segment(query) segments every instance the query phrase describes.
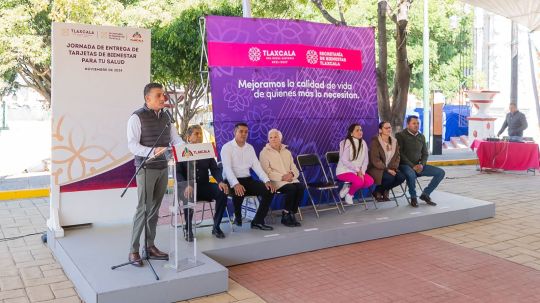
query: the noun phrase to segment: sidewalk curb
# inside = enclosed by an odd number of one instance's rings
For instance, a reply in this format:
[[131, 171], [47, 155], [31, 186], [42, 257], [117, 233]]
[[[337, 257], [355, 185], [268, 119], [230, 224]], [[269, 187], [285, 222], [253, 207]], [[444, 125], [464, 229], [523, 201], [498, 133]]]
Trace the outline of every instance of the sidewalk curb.
[[437, 166], [453, 166], [472, 165], [477, 165], [478, 163], [478, 159], [457, 159], [455, 160], [446, 160], [430, 161], [426, 162], [430, 165]]
[[49, 197], [50, 192], [49, 188], [40, 188], [36, 189], [26, 189], [18, 190], [0, 191], [0, 201], [14, 200], [21, 199], [40, 198], [45, 197]]

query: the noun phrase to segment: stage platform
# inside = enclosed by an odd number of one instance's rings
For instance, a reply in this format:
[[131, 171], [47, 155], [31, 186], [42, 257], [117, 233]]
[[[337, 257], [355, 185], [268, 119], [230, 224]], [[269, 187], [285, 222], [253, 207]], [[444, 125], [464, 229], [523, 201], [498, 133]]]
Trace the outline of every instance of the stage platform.
[[[251, 230], [247, 221], [242, 228], [236, 227], [232, 233], [228, 224], [222, 224], [222, 228], [226, 235], [226, 239], [212, 238], [209, 227], [197, 229], [199, 258], [203, 265], [177, 273], [165, 268], [166, 261], [151, 261], [162, 280], [156, 281], [147, 264], [142, 268], [127, 266], [111, 271], [110, 266], [127, 261], [130, 232], [130, 225], [111, 226], [97, 225], [85, 228], [66, 230], [64, 238], [53, 239], [49, 232], [49, 245], [68, 276], [73, 282], [81, 298], [87, 303], [100, 302], [174, 302], [225, 291], [227, 290], [228, 266], [326, 248], [420, 231], [493, 217], [495, 213], [495, 205], [490, 202], [478, 200], [443, 192], [434, 192], [432, 198], [439, 204], [433, 208], [421, 202], [418, 208], [409, 207], [405, 199], [398, 200], [401, 206], [397, 207], [394, 202], [378, 203], [379, 209], [374, 209], [373, 204], [368, 202], [369, 210], [360, 205], [346, 207], [346, 212], [340, 215], [335, 210], [323, 212], [318, 220], [309, 208], [305, 209], [301, 228], [290, 228], [282, 226], [276, 216], [273, 232]], [[169, 243], [169, 226], [158, 226], [158, 233], [156, 244], [160, 249], [168, 251]], [[182, 242], [186, 255], [190, 248], [188, 243]]]

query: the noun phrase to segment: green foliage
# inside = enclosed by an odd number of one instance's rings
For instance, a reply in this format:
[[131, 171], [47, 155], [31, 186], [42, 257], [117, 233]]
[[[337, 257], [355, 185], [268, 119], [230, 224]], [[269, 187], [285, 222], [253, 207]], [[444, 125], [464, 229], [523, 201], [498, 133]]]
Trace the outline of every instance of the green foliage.
[[226, 1], [222, 1], [216, 8], [204, 3], [185, 9], [171, 23], [164, 26], [157, 26], [152, 29], [152, 76], [155, 81], [160, 81], [166, 83], [185, 84], [193, 81], [199, 84], [200, 80], [199, 66], [201, 57], [201, 39], [199, 23], [200, 19], [206, 15], [240, 16], [242, 12], [240, 5], [236, 5]]
[[199, 23], [200, 19], [207, 15], [240, 16], [242, 13], [241, 6], [227, 1], [221, 1], [217, 7], [202, 3], [196, 6], [190, 7], [184, 10], [169, 24], [152, 28], [152, 76], [155, 81], [160, 81], [166, 83], [185, 84], [189, 82], [200, 82], [199, 66], [201, 57], [201, 39]]
[[[457, 0], [432, 0], [429, 4], [430, 55], [430, 73], [431, 81], [430, 86], [431, 90], [441, 90], [446, 96], [453, 97], [462, 86], [470, 82], [470, 77], [465, 73], [464, 67], [472, 65], [472, 34], [473, 20], [472, 9], [468, 13], [464, 8], [464, 4]], [[411, 18], [409, 22], [409, 59], [413, 66], [411, 81], [411, 92], [418, 96], [422, 96], [423, 58], [422, 42], [423, 30], [423, 2], [415, 2], [411, 11]], [[452, 19], [457, 20], [456, 24], [452, 24]], [[467, 64], [460, 64], [460, 60]]]
[[[209, 14], [241, 16], [241, 0], [8, 0], [0, 0], [0, 83], [0, 87], [14, 87], [15, 75], [19, 75], [19, 81], [24, 80], [21, 84], [31, 86], [44, 95], [45, 99], [50, 98], [50, 66], [51, 22], [71, 22], [101, 25], [134, 26], [152, 28], [152, 76], [154, 80], [179, 85], [187, 83], [198, 85], [200, 52], [199, 17]], [[464, 12], [462, 3], [458, 0], [430, 0], [430, 48], [431, 89], [441, 89], [447, 96], [456, 93], [463, 81], [469, 80], [463, 74], [463, 65], [460, 61], [471, 61], [470, 54], [464, 51], [472, 44], [472, 12]], [[301, 19], [318, 22], [327, 22], [311, 0], [252, 0], [253, 17]], [[413, 66], [412, 73], [411, 92], [420, 96], [422, 91], [422, 1], [414, 1], [410, 9], [408, 52], [410, 62]], [[348, 24], [354, 26], [377, 26], [377, 0], [323, 0], [324, 7], [334, 18], [339, 19], [339, 4]], [[388, 46], [389, 82], [393, 82], [393, 72], [395, 67], [395, 26], [389, 18], [388, 22], [389, 38]], [[459, 17], [459, 26], [453, 30], [450, 20], [453, 15]], [[395, 6], [398, 0], [390, 0], [390, 5]]]
[[[463, 55], [462, 60], [472, 64], [472, 57], [467, 50], [472, 44], [472, 36], [471, 32], [473, 23], [472, 8], [468, 12], [464, 11], [464, 4], [458, 0], [431, 0], [429, 4], [430, 54], [430, 67], [431, 89], [438, 89], [448, 96], [452, 96], [457, 93], [462, 82], [471, 80], [469, 76], [465, 77], [463, 68], [460, 64], [460, 55]], [[423, 34], [423, 1], [414, 1], [410, 9], [410, 15], [408, 27], [408, 53], [409, 61], [412, 65], [411, 86], [411, 93], [422, 97], [423, 56], [422, 40]], [[254, 16], [276, 18], [296, 18], [311, 21], [328, 23], [309, 0], [268, 0], [266, 1], [254, 1]], [[377, 26], [377, 1], [351, 0], [341, 0], [345, 19], [350, 26]], [[395, 39], [396, 29], [394, 22], [387, 18], [388, 40], [388, 75], [389, 87], [393, 87], [394, 74], [396, 63], [396, 43]], [[323, 0], [325, 7], [334, 18], [339, 18], [337, 0]], [[457, 28], [452, 28], [451, 21], [454, 16], [459, 19]], [[389, 0], [389, 4], [395, 9], [397, 0]]]
[[8, 87], [12, 89], [15, 85], [16, 74], [21, 78], [25, 85], [32, 87], [42, 94], [47, 104], [50, 99], [50, 32], [51, 24], [49, 16], [51, 9], [51, 2], [46, 0], [4, 0], [0, 10], [0, 79], [4, 83], [3, 87]]
[[14, 94], [18, 86], [15, 80], [17, 74], [16, 73], [14, 69], [9, 69], [11, 70], [7, 70], [4, 74], [0, 75], [0, 99], [1, 101], [2, 97]]
[[322, 17], [319, 12], [315, 10], [313, 6], [309, 0], [269, 0], [265, 1], [252, 1], [252, 15], [255, 17], [276, 18], [283, 19], [297, 19], [310, 20], [314, 21], [318, 20], [323, 21]]

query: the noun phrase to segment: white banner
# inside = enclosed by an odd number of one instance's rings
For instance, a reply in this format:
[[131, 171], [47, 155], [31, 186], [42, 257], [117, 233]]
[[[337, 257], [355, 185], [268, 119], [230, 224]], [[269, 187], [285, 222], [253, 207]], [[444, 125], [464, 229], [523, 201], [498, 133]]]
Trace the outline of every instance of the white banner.
[[48, 227], [61, 233], [60, 226], [107, 221], [125, 221], [130, 219], [134, 211], [137, 198], [135, 189], [130, 189], [122, 200], [119, 195], [120, 188], [127, 184], [126, 176], [134, 169], [128, 165], [133, 158], [127, 147], [126, 130], [127, 121], [132, 113], [144, 104], [143, 88], [150, 80], [150, 31], [146, 29], [111, 27], [61, 23], [54, 23], [52, 34], [52, 111], [53, 115], [52, 132], [51, 217]]

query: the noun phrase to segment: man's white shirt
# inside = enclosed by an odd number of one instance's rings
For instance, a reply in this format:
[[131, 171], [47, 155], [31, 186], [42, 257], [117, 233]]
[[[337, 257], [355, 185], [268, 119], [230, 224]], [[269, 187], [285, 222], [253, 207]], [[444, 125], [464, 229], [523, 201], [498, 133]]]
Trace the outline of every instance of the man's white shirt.
[[261, 180], [265, 183], [270, 181], [267, 175], [262, 168], [254, 150], [253, 146], [246, 142], [244, 146], [240, 147], [234, 139], [226, 143], [222, 148], [221, 153], [221, 157], [223, 168], [223, 176], [229, 183], [232, 188], [238, 183], [238, 178], [250, 177], [250, 168], [254, 171]]
[[[146, 157], [150, 151], [151, 147], [144, 146], [140, 144], [141, 130], [141, 125], [140, 118], [136, 114], [132, 114], [128, 121], [127, 128], [127, 134], [128, 148], [132, 154], [137, 156]], [[176, 128], [171, 125], [170, 130], [171, 145], [179, 144], [184, 142], [178, 134]], [[161, 110], [159, 114], [163, 114]]]

